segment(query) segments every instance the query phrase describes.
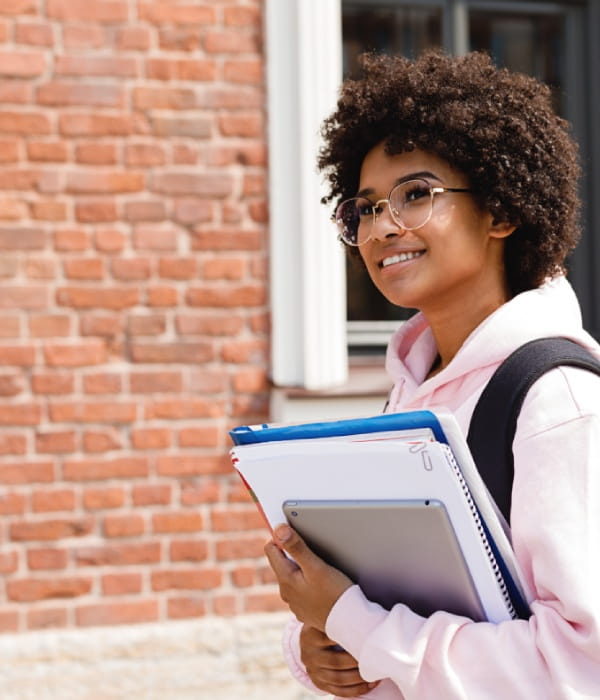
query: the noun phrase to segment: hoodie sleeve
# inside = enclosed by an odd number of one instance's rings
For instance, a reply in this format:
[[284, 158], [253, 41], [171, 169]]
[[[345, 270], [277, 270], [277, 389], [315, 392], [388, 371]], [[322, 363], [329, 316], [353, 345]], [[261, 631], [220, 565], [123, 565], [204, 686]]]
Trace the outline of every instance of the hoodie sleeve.
[[389, 677], [406, 698], [520, 699], [581, 698], [600, 697], [600, 398], [600, 379], [583, 371], [563, 368], [551, 372], [538, 382], [525, 401], [514, 444], [515, 472], [512, 513], [513, 545], [526, 579], [535, 593], [531, 618], [495, 624], [476, 622], [440, 611], [424, 619], [402, 604], [388, 611], [368, 601], [357, 586], [348, 589], [335, 604], [327, 621], [326, 633], [358, 659], [361, 674], [368, 682]]

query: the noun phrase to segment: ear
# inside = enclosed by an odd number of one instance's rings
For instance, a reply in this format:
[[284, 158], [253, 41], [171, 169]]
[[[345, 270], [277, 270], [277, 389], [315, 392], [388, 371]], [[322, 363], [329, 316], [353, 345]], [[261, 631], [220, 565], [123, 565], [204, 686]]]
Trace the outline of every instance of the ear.
[[491, 238], [502, 239], [507, 237], [511, 235], [515, 230], [517, 226], [505, 221], [500, 221], [493, 219], [489, 228], [488, 232]]

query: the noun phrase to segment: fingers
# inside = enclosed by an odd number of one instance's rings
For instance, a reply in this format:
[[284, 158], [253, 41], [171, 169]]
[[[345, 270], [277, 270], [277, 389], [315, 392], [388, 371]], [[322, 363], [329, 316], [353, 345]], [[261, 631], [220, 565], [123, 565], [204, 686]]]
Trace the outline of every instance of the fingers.
[[275, 542], [287, 552], [298, 564], [303, 570], [312, 566], [319, 566], [323, 561], [310, 550], [298, 533], [286, 524], [280, 524], [275, 528], [273, 533]]

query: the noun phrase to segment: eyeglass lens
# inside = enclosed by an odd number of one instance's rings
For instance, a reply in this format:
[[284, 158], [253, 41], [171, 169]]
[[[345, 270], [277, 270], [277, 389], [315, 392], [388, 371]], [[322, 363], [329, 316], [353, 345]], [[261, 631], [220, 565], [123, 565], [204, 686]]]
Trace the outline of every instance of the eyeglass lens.
[[[388, 203], [391, 215], [395, 222], [404, 228], [410, 230], [418, 228], [426, 223], [431, 215], [433, 199], [431, 187], [427, 181], [421, 180], [411, 180], [395, 186], [390, 193]], [[335, 218], [341, 238], [350, 245], [361, 245], [370, 237], [374, 221], [383, 212], [384, 200], [377, 204], [364, 197], [358, 197], [343, 201], [336, 211]]]

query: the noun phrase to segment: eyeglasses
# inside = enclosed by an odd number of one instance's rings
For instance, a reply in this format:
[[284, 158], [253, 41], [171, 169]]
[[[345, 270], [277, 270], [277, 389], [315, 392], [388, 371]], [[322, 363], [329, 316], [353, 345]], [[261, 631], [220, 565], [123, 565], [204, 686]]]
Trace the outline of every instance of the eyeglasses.
[[392, 188], [387, 198], [373, 202], [365, 197], [356, 197], [344, 201], [338, 206], [332, 219], [337, 225], [340, 239], [345, 243], [352, 246], [360, 246], [370, 239], [374, 223], [382, 212], [384, 204], [388, 204], [392, 218], [403, 229], [411, 231], [423, 226], [432, 218], [434, 195], [449, 192], [455, 193], [472, 191], [465, 188], [433, 187], [424, 179], [413, 179], [399, 184]]

